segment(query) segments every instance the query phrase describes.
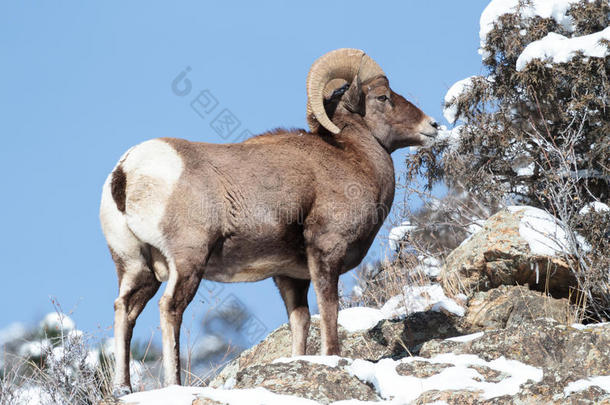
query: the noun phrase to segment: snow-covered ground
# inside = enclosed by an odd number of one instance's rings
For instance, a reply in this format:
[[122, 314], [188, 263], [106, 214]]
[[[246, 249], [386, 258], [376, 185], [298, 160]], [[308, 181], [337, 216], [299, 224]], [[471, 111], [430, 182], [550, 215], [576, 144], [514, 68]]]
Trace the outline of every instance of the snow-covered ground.
[[[467, 354], [458, 355], [450, 353], [438, 355], [432, 358], [409, 357], [398, 360], [384, 359], [375, 363], [360, 359], [342, 358], [338, 356], [303, 356], [278, 359], [274, 362], [306, 361], [331, 367], [343, 367], [345, 371], [363, 381], [371, 383], [383, 401], [373, 403], [405, 404], [414, 400], [424, 392], [432, 390], [462, 390], [480, 392], [481, 398], [487, 399], [516, 394], [522, 384], [528, 381], [539, 382], [543, 375], [542, 370], [514, 360], [508, 360], [503, 357], [493, 360], [487, 361], [475, 355]], [[291, 396], [276, 394], [262, 388], [248, 389], [233, 389], [227, 388], [219, 389], [172, 386], [162, 389], [127, 395], [121, 398], [123, 403], [133, 403], [151, 405], [190, 405], [197, 396], [203, 397], [232, 404], [270, 405], [279, 404], [299, 404], [316, 405], [316, 401]], [[398, 365], [419, 362], [450, 365], [436, 374], [426, 377], [420, 377], [400, 375], [397, 371]], [[499, 382], [488, 382], [473, 366], [483, 366], [503, 373], [507, 376]], [[352, 400], [332, 402], [336, 405], [366, 404], [371, 402]], [[585, 389], [577, 386], [568, 389]], [[599, 385], [596, 380], [589, 383]], [[341, 359], [345, 365], [339, 366]]]

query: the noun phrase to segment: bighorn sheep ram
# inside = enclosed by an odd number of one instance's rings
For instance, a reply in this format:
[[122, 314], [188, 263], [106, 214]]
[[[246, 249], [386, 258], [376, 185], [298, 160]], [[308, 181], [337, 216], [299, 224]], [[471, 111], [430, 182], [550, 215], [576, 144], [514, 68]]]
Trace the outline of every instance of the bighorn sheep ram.
[[275, 130], [236, 144], [211, 144], [168, 138], [149, 140], [134, 147], [124, 154], [104, 184], [100, 213], [101, 223], [118, 273], [119, 293], [114, 305], [115, 313], [114, 327], [116, 364], [114, 385], [116, 394], [130, 392], [129, 359], [130, 343], [136, 319], [163, 281], [168, 282], [159, 304], [161, 319], [164, 377], [165, 384], [180, 384], [179, 336], [183, 312], [194, 296], [202, 279], [226, 282], [255, 281], [273, 277], [286, 306], [292, 334], [292, 355], [304, 355], [310, 318], [306, 293], [312, 280], [318, 300], [321, 318], [322, 354], [339, 354], [340, 348], [337, 334], [338, 288], [339, 275], [357, 266], [365, 255], [391, 207], [395, 188], [394, 166], [390, 155], [396, 149], [412, 145], [427, 146], [437, 134], [437, 123], [400, 95], [393, 92], [382, 69], [360, 49], [340, 49], [325, 54], [312, 65], [307, 78], [307, 119], [311, 132], [300, 130]]

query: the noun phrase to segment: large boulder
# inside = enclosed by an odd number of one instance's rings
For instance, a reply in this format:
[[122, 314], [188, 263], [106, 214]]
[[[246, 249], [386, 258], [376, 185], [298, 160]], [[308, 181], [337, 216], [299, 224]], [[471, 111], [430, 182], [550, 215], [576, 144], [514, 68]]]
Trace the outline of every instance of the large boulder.
[[468, 295], [478, 291], [484, 291], [503, 285], [527, 284], [530, 288], [547, 292], [556, 297], [568, 297], [572, 288], [576, 286], [576, 279], [568, 263], [572, 248], [568, 237], [561, 223], [544, 211], [531, 207], [508, 207], [492, 216], [484, 223], [482, 228], [467, 239], [447, 257], [439, 278], [444, 290], [449, 294], [464, 293]]
[[347, 373], [340, 367], [336, 367], [304, 361], [293, 361], [284, 363], [276, 363], [249, 367], [237, 373], [233, 388], [242, 389], [261, 387], [275, 393], [310, 399], [326, 404], [336, 401], [354, 399], [364, 401], [371, 401], [380, 400], [372, 386]]
[[561, 323], [567, 324], [570, 319], [570, 307], [568, 299], [556, 299], [548, 296], [543, 293], [531, 290], [525, 286], [502, 286], [483, 292], [477, 292], [469, 299], [465, 316], [461, 319], [460, 330], [470, 333], [482, 330], [501, 329], [519, 325], [525, 321], [532, 320], [543, 317], [553, 319]]

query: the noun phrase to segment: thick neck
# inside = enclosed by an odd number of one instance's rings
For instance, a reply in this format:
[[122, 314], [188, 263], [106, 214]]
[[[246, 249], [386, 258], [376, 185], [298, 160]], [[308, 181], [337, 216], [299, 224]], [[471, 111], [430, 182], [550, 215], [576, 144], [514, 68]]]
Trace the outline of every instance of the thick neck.
[[394, 192], [395, 182], [394, 168], [390, 149], [374, 136], [370, 130], [361, 119], [350, 117], [346, 120], [340, 119], [336, 121], [342, 129], [340, 133], [334, 136], [338, 142], [344, 145], [347, 153], [352, 154], [354, 159], [365, 169], [365, 167], [373, 172], [376, 178], [380, 180], [380, 186], [384, 188], [390, 187], [392, 196]]

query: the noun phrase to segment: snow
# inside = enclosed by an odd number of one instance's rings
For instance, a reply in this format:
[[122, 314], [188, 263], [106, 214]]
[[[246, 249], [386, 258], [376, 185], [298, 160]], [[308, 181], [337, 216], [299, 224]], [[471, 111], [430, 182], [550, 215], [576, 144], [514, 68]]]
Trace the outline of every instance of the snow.
[[568, 397], [571, 393], [585, 390], [592, 386], [596, 386], [607, 392], [610, 392], [610, 375], [608, 376], [597, 376], [579, 380], [569, 383], [564, 390], [564, 396]]
[[[580, 215], [586, 215], [593, 211], [597, 213], [607, 212], [610, 211], [610, 207], [607, 205], [603, 203], [596, 201], [595, 201], [585, 205], [579, 212]], [[0, 337], [0, 341], [1, 343], [1, 339]]]
[[468, 342], [479, 338], [483, 336], [485, 332], [478, 332], [472, 334], [459, 336], [446, 339], [444, 340], [455, 342]]
[[367, 307], [353, 307], [339, 311], [338, 318], [338, 323], [344, 328], [350, 332], [354, 332], [362, 330], [367, 330], [373, 328], [379, 322], [385, 318], [381, 310]]
[[385, 303], [381, 309], [365, 307], [355, 307], [349, 308], [339, 311], [338, 318], [338, 323], [349, 332], [353, 332], [370, 329], [379, 322], [385, 319], [397, 319], [402, 318], [412, 313], [430, 310], [438, 312], [443, 311], [448, 311], [458, 316], [464, 316], [464, 308], [450, 298], [445, 295], [442, 287], [438, 284], [430, 284], [421, 286], [405, 286], [403, 294], [392, 297]]
[[527, 45], [517, 60], [516, 65], [517, 71], [522, 71], [528, 63], [535, 59], [539, 59], [552, 63], [567, 63], [581, 51], [585, 57], [594, 57], [603, 58], [610, 54], [607, 46], [600, 44], [600, 39], [610, 40], [610, 27], [607, 28], [599, 32], [583, 36], [568, 38], [562, 35], [552, 32], [543, 38]]
[[470, 76], [470, 77], [460, 80], [452, 85], [447, 92], [444, 99], [445, 105], [443, 110], [443, 114], [446, 120], [451, 124], [455, 123], [459, 117], [457, 115], [458, 112], [457, 101], [460, 96], [461, 95], [472, 87], [473, 79], [478, 76]]
[[[574, 28], [572, 18], [566, 14], [571, 5], [581, 0], [532, 0], [532, 3], [523, 7], [520, 11], [523, 18], [532, 18], [536, 16], [543, 18], [552, 18], [568, 31], [572, 32]], [[480, 30], [479, 35], [481, 48], [479, 52], [485, 60], [489, 55], [482, 49], [486, 46], [488, 34], [492, 31], [494, 25], [502, 15], [515, 13], [519, 4], [519, 0], [492, 0], [484, 10], [481, 15], [480, 20]]]
[[[508, 360], [503, 357], [490, 361], [486, 361], [475, 355], [466, 354], [460, 355], [450, 353], [438, 355], [430, 359], [418, 357], [410, 357], [399, 360], [383, 359], [376, 363], [369, 362], [365, 360], [357, 359], [345, 369], [351, 374], [362, 380], [372, 384], [382, 398], [388, 399], [392, 398], [395, 403], [407, 403], [414, 400], [425, 391], [436, 390], [459, 390], [482, 391], [481, 398], [490, 399], [506, 395], [513, 395], [517, 393], [521, 384], [529, 380], [538, 382], [542, 379], [543, 373], [541, 369], [524, 364], [514, 360]], [[443, 370], [439, 373], [425, 378], [420, 378], [413, 376], [404, 376], [397, 374], [396, 367], [401, 363], [408, 363], [418, 361], [433, 363], [447, 363], [455, 365]], [[485, 366], [508, 375], [499, 383], [486, 382], [481, 374], [469, 366], [479, 366]]]
[[518, 176], [523, 177], [530, 177], [534, 174], [535, 164], [531, 159], [515, 158], [512, 163], [512, 169]]
[[303, 405], [319, 405], [317, 401], [292, 396], [277, 394], [271, 392], [263, 388], [226, 390], [203, 387], [191, 387], [173, 385], [165, 388], [135, 393], [121, 397], [121, 402], [127, 404], [156, 405], [191, 405], [194, 400], [199, 396], [207, 398], [232, 405], [241, 405], [245, 404], [254, 405], [282, 405], [286, 404]]
[[24, 338], [27, 332], [26, 328], [24, 324], [19, 322], [15, 322], [0, 330], [0, 348], [8, 343], [17, 341]]
[[48, 330], [62, 331], [66, 332], [71, 331], [75, 329], [75, 323], [71, 318], [64, 314], [56, 312], [53, 312], [46, 315], [40, 323], [40, 328]]
[[[464, 309], [453, 300], [446, 296], [442, 288], [439, 284], [432, 284], [421, 286], [405, 286], [403, 299], [404, 307], [394, 310], [394, 312], [403, 312], [407, 314], [424, 311], [430, 309], [434, 311], [439, 311], [444, 308], [458, 316], [464, 316]], [[386, 308], [387, 302], [382, 309]]]
[[[519, 232], [521, 237], [526, 240], [529, 245], [531, 253], [535, 255], [548, 256], [554, 256], [574, 253], [570, 240], [563, 224], [556, 218], [547, 212], [537, 208], [529, 206], [509, 206], [508, 211], [516, 213], [520, 213], [522, 216], [519, 227]], [[591, 249], [580, 235], [576, 235], [577, 241], [584, 250]]]
[[50, 395], [46, 392], [39, 386], [31, 386], [27, 386], [21, 387], [15, 392], [14, 403], [16, 405], [45, 405], [50, 404], [54, 402]]
[[200, 358], [204, 358], [217, 352], [225, 348], [225, 344], [224, 340], [220, 337], [214, 334], [207, 334], [202, 337], [198, 339], [193, 348], [191, 353], [196, 357]]
[[44, 340], [26, 342], [21, 345], [19, 349], [19, 355], [25, 357], [41, 357], [43, 353], [51, 348], [51, 342], [47, 339], [42, 339]]
[[608, 325], [610, 325], [610, 322], [604, 322], [600, 323], [596, 323], [584, 325], [585, 324], [575, 323], [571, 324], [570, 326], [576, 329], [581, 330], [588, 330], [593, 329], [599, 327], [604, 327]]
[[459, 125], [449, 130], [445, 126], [441, 126], [439, 132], [437, 136], [437, 142], [447, 142], [448, 148], [450, 152], [455, 151], [459, 146], [462, 135], [461, 131], [462, 131], [464, 127], [463, 125]]
[[476, 218], [472, 218], [472, 223], [469, 224], [466, 228], [467, 231], [471, 236], [483, 229], [483, 228], [485, 221], [484, 219]]
[[409, 221], [404, 221], [400, 226], [394, 227], [390, 230], [389, 237], [388, 235], [390, 249], [393, 251], [398, 251], [400, 247], [400, 241], [403, 240], [406, 235], [417, 228], [416, 226], [412, 226]]
[[417, 258], [420, 260], [421, 264], [415, 267], [414, 270], [422, 273], [430, 277], [434, 278], [439, 276], [441, 269], [441, 262], [437, 259], [433, 257], [425, 257], [421, 256]]

